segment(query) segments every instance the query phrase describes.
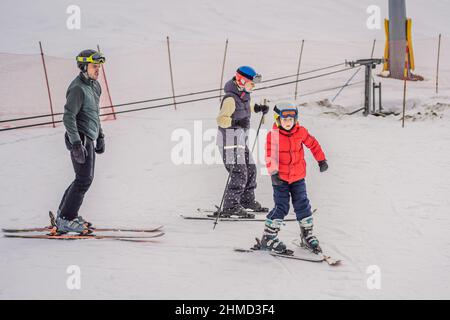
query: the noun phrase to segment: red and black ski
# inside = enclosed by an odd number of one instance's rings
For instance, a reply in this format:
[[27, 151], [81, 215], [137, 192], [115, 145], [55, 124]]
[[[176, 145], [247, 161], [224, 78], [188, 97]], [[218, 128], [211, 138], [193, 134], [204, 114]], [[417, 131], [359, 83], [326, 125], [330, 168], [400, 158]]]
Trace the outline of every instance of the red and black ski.
[[4, 237], [11, 238], [37, 239], [67, 240], [74, 240], [97, 239], [104, 239], [125, 241], [136, 242], [154, 242], [151, 239], [160, 237], [164, 235], [163, 231], [162, 232], [156, 233], [150, 235], [144, 236], [136, 236], [102, 235], [97, 235], [93, 234], [85, 235], [65, 234], [61, 235], [52, 235], [48, 234], [32, 235], [26, 234], [28, 235], [12, 234], [4, 234]]
[[[156, 227], [150, 228], [142, 228], [144, 229], [136, 228], [128, 228], [124, 227], [110, 228], [95, 228], [97, 227], [90, 228], [95, 232], [138, 232], [149, 233], [156, 232], [160, 231], [163, 227], [163, 225], [161, 225]], [[51, 232], [53, 228], [51, 225], [47, 227], [24, 228], [22, 229], [6, 228], [2, 229], [3, 232], [7, 233], [11, 233], [34, 232]]]
[[[44, 227], [22, 228], [23, 229], [15, 228], [6, 228], [2, 229], [3, 232], [10, 233], [35, 232], [48, 232], [55, 233], [56, 230], [55, 227], [56, 226], [55, 217], [51, 210], [50, 212], [49, 210], [50, 226]], [[151, 232], [158, 232], [165, 226], [161, 225], [160, 226], [149, 228], [138, 228], [116, 227], [103, 227], [99, 228], [95, 227], [88, 228], [94, 232], [142, 232], [146, 233]]]

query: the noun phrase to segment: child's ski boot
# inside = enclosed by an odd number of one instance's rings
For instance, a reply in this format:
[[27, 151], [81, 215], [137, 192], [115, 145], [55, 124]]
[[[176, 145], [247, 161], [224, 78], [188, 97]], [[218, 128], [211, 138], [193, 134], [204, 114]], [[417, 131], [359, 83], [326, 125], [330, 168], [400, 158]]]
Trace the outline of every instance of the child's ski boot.
[[302, 246], [309, 250], [310, 251], [317, 254], [322, 252], [322, 249], [320, 248], [318, 239], [313, 235], [313, 220], [312, 216], [309, 216], [299, 221], [300, 229], [300, 237]]
[[286, 246], [283, 242], [279, 240], [278, 235], [279, 230], [280, 232], [280, 226], [284, 224], [283, 219], [276, 219], [272, 220], [270, 219], [266, 219], [264, 231], [261, 241], [257, 244], [260, 250], [267, 250], [282, 254], [290, 253]]

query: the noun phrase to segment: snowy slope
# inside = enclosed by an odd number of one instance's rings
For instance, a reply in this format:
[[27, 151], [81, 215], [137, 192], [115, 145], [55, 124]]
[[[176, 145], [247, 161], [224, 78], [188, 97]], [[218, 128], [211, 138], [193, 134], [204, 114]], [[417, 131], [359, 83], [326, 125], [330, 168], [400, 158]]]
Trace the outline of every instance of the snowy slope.
[[[195, 0], [191, 1], [169, 0], [163, 3], [156, 1], [135, 0], [127, 2], [113, 2], [80, 0], [76, 2], [65, 0], [56, 2], [49, 0], [38, 1], [20, 0], [20, 5], [11, 0], [4, 0], [0, 5], [0, 26], [3, 31], [0, 52], [14, 52], [29, 53], [37, 51], [37, 39], [46, 43], [50, 54], [72, 56], [83, 43], [94, 45], [101, 41], [109, 49], [129, 54], [130, 49], [147, 48], [153, 41], [163, 41], [166, 35], [185, 41], [221, 41], [227, 37], [239, 41], [284, 40], [297, 40], [301, 38], [324, 41], [361, 40], [384, 37], [384, 30], [370, 30], [366, 28], [366, 21], [369, 16], [365, 9], [372, 5], [380, 6], [382, 20], [387, 16], [388, 2], [379, 0], [375, 1], [365, 0], [356, 1], [348, 0], [331, 1], [293, 0], [282, 0], [275, 3], [269, 0], [221, 1]], [[407, 14], [413, 18], [416, 37], [422, 38], [441, 33], [448, 34], [448, 0], [429, 0], [426, 5], [421, 0], [408, 0]], [[82, 16], [81, 29], [75, 31], [66, 29], [67, 7], [75, 4], [80, 7]]]
[[[166, 235], [153, 244], [124, 243], [115, 241], [75, 241], [65, 242], [0, 238], [0, 298], [28, 298], [97, 299], [101, 298], [174, 299], [302, 299], [306, 298], [351, 299], [448, 298], [450, 293], [449, 208], [450, 174], [449, 151], [450, 67], [448, 58], [442, 60], [440, 95], [434, 95], [435, 34], [449, 29], [444, 14], [450, 5], [449, 1], [408, 1], [408, 12], [415, 20], [417, 72], [425, 76], [427, 81], [408, 84], [408, 120], [403, 130], [398, 117], [381, 118], [343, 115], [361, 106], [363, 87], [348, 87], [332, 106], [316, 102], [334, 97], [335, 91], [301, 97], [301, 122], [321, 143], [329, 160], [330, 170], [321, 174], [312, 156], [307, 152], [308, 169], [307, 184], [312, 207], [319, 208], [315, 216], [317, 235], [327, 251], [345, 262], [339, 267], [236, 253], [231, 248], [248, 246], [262, 233], [263, 223], [220, 223], [213, 232], [211, 221], [191, 221], [180, 219], [179, 213], [192, 214], [197, 207], [210, 207], [219, 202], [227, 177], [222, 164], [174, 165], [170, 155], [177, 142], [171, 140], [173, 131], [182, 128], [194, 135], [194, 121], [202, 121], [203, 131], [214, 132], [218, 100], [181, 105], [176, 112], [171, 108], [125, 114], [103, 124], [107, 137], [107, 153], [98, 157], [96, 176], [80, 213], [98, 225], [139, 227], [165, 224]], [[238, 64], [254, 64], [266, 78], [295, 73], [299, 38], [307, 39], [302, 71], [369, 55], [373, 38], [377, 38], [376, 55], [381, 56], [384, 32], [365, 29], [365, 8], [374, 1], [283, 1], [276, 5], [270, 1], [246, 1], [237, 12], [238, 2], [184, 1], [149, 2], [136, 0], [132, 5], [98, 1], [82, 12], [88, 19], [78, 34], [65, 29], [65, 9], [70, 2], [23, 2], [24, 11], [10, 1], [1, 1], [0, 21], [3, 32], [0, 52], [36, 54], [36, 41], [43, 40], [48, 54], [69, 59], [82, 47], [100, 44], [109, 57], [107, 68], [114, 102], [171, 95], [164, 39], [166, 33], [172, 37], [176, 82], [179, 93], [217, 87], [224, 39], [230, 37], [230, 51], [226, 74], [228, 78]], [[40, 226], [47, 224], [47, 210], [56, 210], [64, 190], [72, 179], [71, 163], [63, 142], [63, 127], [0, 132], [0, 227]], [[24, 65], [13, 57], [0, 82], [2, 119], [17, 113], [10, 105], [32, 105], [33, 97], [40, 97], [35, 107], [46, 106], [45, 93], [36, 84], [24, 82]], [[383, 79], [383, 100], [386, 110], [401, 110], [402, 82]], [[53, 69], [55, 104], [61, 110], [67, 82], [76, 71]], [[301, 83], [301, 93], [339, 85], [351, 76], [352, 72]], [[259, 174], [257, 196], [266, 207], [274, 205], [269, 176]], [[67, 290], [68, 265], [79, 265], [82, 273], [82, 290]], [[257, 99], [267, 98], [272, 101], [292, 95], [293, 85], [255, 93]], [[381, 269], [381, 290], [368, 290], [366, 269], [374, 264]], [[290, 221], [279, 235], [287, 243], [298, 236], [298, 225]], [[27, 65], [37, 79], [40, 66]], [[271, 127], [270, 116], [263, 126], [262, 134]], [[252, 118], [253, 127], [257, 127], [259, 115]], [[16, 94], [26, 87], [26, 98]], [[382, 10], [386, 10], [387, 2], [379, 1]], [[362, 69], [354, 81], [363, 79]]]

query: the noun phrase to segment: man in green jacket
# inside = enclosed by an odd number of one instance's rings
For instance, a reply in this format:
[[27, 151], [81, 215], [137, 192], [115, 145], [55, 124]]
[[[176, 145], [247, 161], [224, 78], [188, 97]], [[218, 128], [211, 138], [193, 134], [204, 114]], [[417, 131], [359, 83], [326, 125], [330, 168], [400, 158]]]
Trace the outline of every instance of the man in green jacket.
[[84, 196], [93, 181], [96, 153], [100, 154], [105, 151], [104, 135], [101, 127], [99, 115], [99, 104], [101, 92], [101, 86], [97, 81], [101, 66], [105, 61], [105, 57], [99, 52], [92, 50], [84, 50], [77, 57], [77, 64], [81, 72], [70, 84], [66, 94], [66, 103], [64, 109], [63, 123], [66, 129], [65, 138], [66, 145], [70, 152], [72, 162], [75, 173], [75, 179], [66, 190], [59, 206], [56, 224], [58, 233], [75, 232], [81, 234], [91, 234], [91, 224], [77, 214], [83, 201]]

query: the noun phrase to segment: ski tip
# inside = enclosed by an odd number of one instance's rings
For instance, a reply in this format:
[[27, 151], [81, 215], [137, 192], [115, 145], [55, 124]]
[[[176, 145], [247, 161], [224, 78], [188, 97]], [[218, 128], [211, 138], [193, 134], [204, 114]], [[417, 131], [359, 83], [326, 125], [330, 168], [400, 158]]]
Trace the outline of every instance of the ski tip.
[[335, 260], [330, 257], [324, 257], [324, 260], [331, 266], [338, 266], [342, 265], [342, 260]]

